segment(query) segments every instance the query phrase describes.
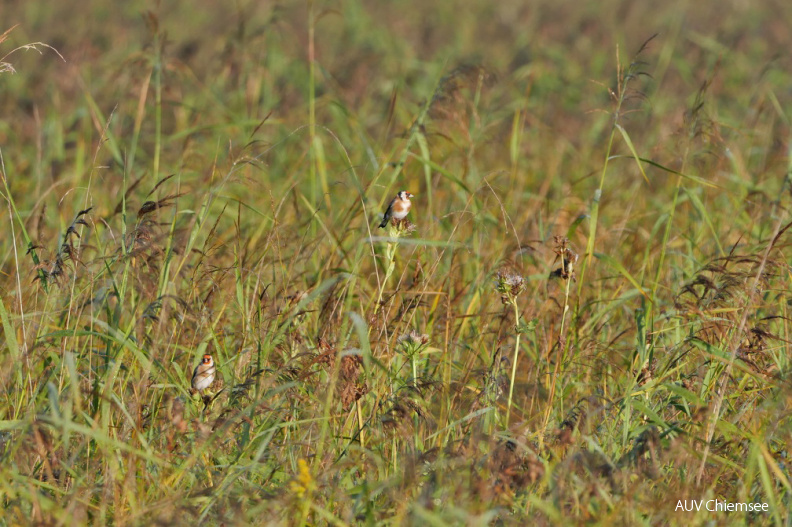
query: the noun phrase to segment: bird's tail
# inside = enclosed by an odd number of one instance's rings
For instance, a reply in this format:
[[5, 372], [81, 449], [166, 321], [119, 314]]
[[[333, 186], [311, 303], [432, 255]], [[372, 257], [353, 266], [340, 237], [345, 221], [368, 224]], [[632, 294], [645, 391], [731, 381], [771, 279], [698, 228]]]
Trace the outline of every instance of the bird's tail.
[[386, 216], [383, 220], [379, 226], [379, 228], [385, 228], [387, 225], [390, 218]]

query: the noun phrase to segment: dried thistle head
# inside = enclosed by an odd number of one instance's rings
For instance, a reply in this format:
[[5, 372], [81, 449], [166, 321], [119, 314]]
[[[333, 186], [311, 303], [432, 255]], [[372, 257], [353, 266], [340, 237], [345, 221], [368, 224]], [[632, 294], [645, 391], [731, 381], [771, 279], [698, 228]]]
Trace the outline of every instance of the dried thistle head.
[[368, 393], [369, 389], [366, 383], [362, 382], [344, 382], [340, 388], [339, 395], [343, 408], [348, 409], [358, 400]]
[[389, 231], [389, 236], [396, 238], [407, 236], [411, 235], [413, 233], [417, 230], [417, 226], [405, 218], [401, 220], [392, 220], [390, 224]]
[[402, 235], [409, 235], [416, 231], [418, 226], [408, 220], [404, 220], [400, 225], [401, 225]]
[[550, 276], [559, 277], [565, 280], [571, 279], [572, 281], [576, 280], [574, 269], [574, 265], [579, 260], [579, 255], [572, 249], [571, 244], [568, 238], [561, 236], [554, 236], [554, 252], [561, 258], [562, 266], [554, 271]]
[[495, 279], [496, 291], [501, 294], [502, 304], [514, 303], [519, 295], [524, 292], [527, 287], [526, 281], [524, 277], [518, 274], [501, 270], [496, 275]]
[[316, 372], [311, 369], [314, 364], [322, 365], [326, 368], [332, 367], [335, 360], [340, 360], [338, 380], [339, 384], [338, 389], [343, 407], [347, 409], [369, 391], [367, 384], [360, 379], [363, 368], [363, 360], [360, 354], [351, 350], [339, 352], [334, 344], [320, 337], [317, 340], [317, 347], [320, 351], [305, 367], [300, 377], [304, 379]]
[[410, 356], [414, 355], [429, 343], [429, 335], [422, 334], [415, 330], [411, 330], [410, 332], [399, 337], [397, 341], [405, 355]]

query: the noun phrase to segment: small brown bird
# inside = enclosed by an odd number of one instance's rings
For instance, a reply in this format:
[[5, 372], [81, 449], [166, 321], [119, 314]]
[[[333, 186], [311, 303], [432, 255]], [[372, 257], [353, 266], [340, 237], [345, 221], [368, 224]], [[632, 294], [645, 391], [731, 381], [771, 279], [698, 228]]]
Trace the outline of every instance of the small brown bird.
[[414, 197], [414, 194], [406, 191], [400, 191], [389, 204], [384, 215], [383, 221], [379, 226], [379, 228], [384, 228], [392, 218], [393, 219], [400, 221], [406, 217], [410, 210], [411, 206], [410, 198]]
[[199, 392], [209, 387], [214, 380], [216, 369], [212, 356], [208, 354], [204, 354], [201, 363], [195, 368], [192, 378], [192, 387]]

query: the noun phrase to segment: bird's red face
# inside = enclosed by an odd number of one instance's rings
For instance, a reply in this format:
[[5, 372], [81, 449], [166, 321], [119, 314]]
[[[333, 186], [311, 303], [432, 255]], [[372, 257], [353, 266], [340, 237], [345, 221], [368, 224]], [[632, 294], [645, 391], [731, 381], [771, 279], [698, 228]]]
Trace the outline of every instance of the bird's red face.
[[211, 364], [213, 361], [211, 355], [207, 354], [205, 354], [202, 359], [202, 364]]
[[400, 191], [399, 194], [400, 199], [407, 201], [413, 197], [415, 195], [407, 191]]

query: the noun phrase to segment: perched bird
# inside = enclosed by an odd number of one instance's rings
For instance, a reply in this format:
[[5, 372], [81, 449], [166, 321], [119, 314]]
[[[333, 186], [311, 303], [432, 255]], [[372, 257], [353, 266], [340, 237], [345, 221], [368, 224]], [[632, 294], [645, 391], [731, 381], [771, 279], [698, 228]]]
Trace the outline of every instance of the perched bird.
[[206, 353], [199, 364], [194, 370], [192, 378], [192, 387], [199, 392], [209, 387], [214, 380], [216, 369], [212, 356]]
[[415, 197], [412, 193], [405, 191], [400, 191], [391, 201], [386, 209], [382, 223], [379, 226], [379, 228], [384, 228], [392, 218], [398, 221], [400, 221], [406, 217], [410, 210], [411, 206], [410, 198]]

